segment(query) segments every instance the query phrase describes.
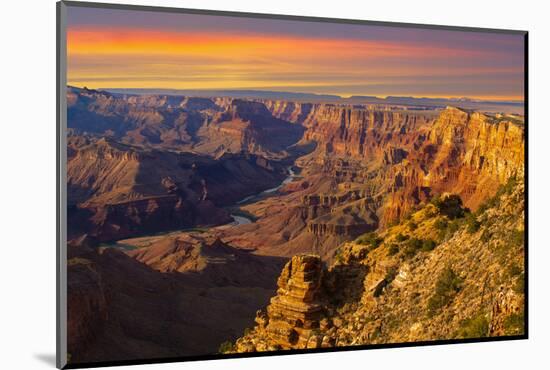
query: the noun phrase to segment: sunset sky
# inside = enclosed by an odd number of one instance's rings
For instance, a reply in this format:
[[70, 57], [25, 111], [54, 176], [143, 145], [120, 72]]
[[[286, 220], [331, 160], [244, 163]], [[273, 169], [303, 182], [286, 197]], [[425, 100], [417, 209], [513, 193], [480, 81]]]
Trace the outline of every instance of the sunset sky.
[[341, 24], [165, 13], [122, 10], [68, 7], [68, 81], [70, 85], [92, 88], [243, 89], [324, 93], [346, 96], [353, 95], [451, 97], [464, 97], [504, 100], [523, 100], [523, 36], [515, 34], [498, 34]]

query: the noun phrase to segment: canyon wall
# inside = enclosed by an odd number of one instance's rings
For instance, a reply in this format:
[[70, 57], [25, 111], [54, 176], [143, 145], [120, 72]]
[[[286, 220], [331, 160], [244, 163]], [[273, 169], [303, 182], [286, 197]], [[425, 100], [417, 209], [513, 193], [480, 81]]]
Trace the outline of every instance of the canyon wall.
[[443, 192], [459, 193], [466, 205], [474, 209], [485, 199], [496, 191], [497, 187], [524, 167], [524, 131], [523, 124], [496, 117], [449, 107], [441, 111], [381, 111], [359, 106], [340, 106], [325, 104], [307, 105], [301, 109], [297, 103], [280, 104], [268, 104], [274, 114], [302, 124], [306, 127], [303, 140], [315, 141], [318, 145], [315, 153], [302, 162], [306, 166], [317, 163], [319, 169], [340, 183], [361, 183], [368, 186], [371, 192], [385, 198], [384, 204], [379, 215], [383, 224], [399, 218], [417, 204]]
[[[272, 201], [268, 199], [257, 205], [244, 206], [247, 211], [260, 217], [256, 224], [228, 232], [250, 247], [279, 255], [291, 256], [297, 252], [318, 253], [326, 260], [330, 260], [337, 245], [366, 232], [385, 228], [403, 218], [417, 207], [444, 193], [457, 193], [468, 208], [475, 211], [483, 201], [494, 195], [499, 186], [523, 171], [525, 142], [523, 123], [509, 119], [450, 107], [440, 111], [390, 111], [360, 106], [341, 106], [326, 104], [307, 104], [276, 102], [264, 102], [274, 115], [288, 119], [307, 128], [301, 142], [315, 141], [316, 147], [314, 151], [297, 159], [296, 165], [300, 170], [301, 180], [282, 189], [282, 194]], [[271, 212], [263, 213], [268, 205]]]
[[116, 142], [111, 139], [85, 140], [70, 138], [70, 152], [68, 157], [67, 180], [69, 215], [69, 240], [85, 233], [91, 235], [102, 241], [110, 241], [137, 235], [169, 230], [224, 224], [232, 221], [227, 210], [223, 208], [245, 197], [278, 184], [285, 175], [282, 168], [261, 157], [248, 153], [226, 154], [217, 159], [186, 153], [178, 153], [142, 148]]
[[[167, 151], [182, 151], [207, 156], [219, 161], [228, 155], [240, 153], [256, 155], [273, 165], [279, 162], [280, 168], [294, 162], [307, 186], [280, 194], [277, 201], [285, 204], [286, 209], [266, 215], [264, 226], [260, 222], [255, 234], [272, 233], [274, 224], [282, 224], [276, 232], [280, 250], [291, 250], [292, 241], [303, 232], [320, 248], [328, 237], [334, 239], [333, 246], [344, 239], [351, 239], [364, 232], [384, 227], [400, 219], [417, 206], [440, 194], [448, 192], [459, 194], [466, 205], [474, 210], [522, 167], [524, 160], [524, 126], [517, 118], [471, 112], [451, 107], [440, 110], [412, 109], [363, 105], [347, 105], [277, 101], [264, 99], [246, 100], [223, 97], [209, 98], [122, 95], [83, 89], [70, 89], [69, 94], [69, 127], [75, 130], [75, 137], [103, 134], [121, 144], [157, 149], [157, 158], [168, 156]], [[215, 198], [223, 199], [224, 186], [213, 186], [212, 181], [223, 184], [227, 176], [237, 178], [244, 175], [239, 166], [226, 167], [211, 165], [208, 171], [210, 179], [201, 174], [191, 186], [179, 186], [187, 196], [171, 194], [172, 190], [153, 190], [167, 197], [162, 200], [174, 214], [199, 214], [188, 207], [181, 213], [182, 199], [201, 198], [206, 190], [214, 204], [219, 205]], [[102, 175], [86, 171], [84, 163], [76, 172], [83, 174], [70, 189], [70, 196], [83, 197], [91, 188], [85, 181], [97, 182]], [[174, 226], [223, 223], [228, 218], [207, 203], [201, 204], [211, 221], [187, 220]], [[119, 161], [125, 163], [122, 173], [108, 175], [117, 182], [125, 182], [124, 172], [134, 167], [142, 167], [142, 161], [129, 155]], [[262, 246], [267, 239], [248, 233], [254, 247], [271, 249], [272, 245]], [[300, 219], [293, 227], [285, 226], [275, 218]], [[312, 199], [332, 200], [328, 203], [312, 204]], [[140, 190], [133, 185], [129, 193], [132, 198]], [[156, 204], [144, 202], [145, 207], [158, 208]], [[123, 210], [116, 212], [127, 218], [129, 212]], [[164, 183], [182, 183], [174, 178]], [[309, 144], [313, 144], [309, 150], [301, 150]], [[74, 148], [69, 148], [71, 155], [76, 153]], [[74, 158], [84, 155], [78, 151]]]
[[[525, 332], [524, 311], [525, 206], [523, 172], [519, 172], [517, 179], [510, 179], [480, 212], [472, 213], [449, 197], [427, 205], [411, 214], [410, 219], [364, 239], [342, 244], [338, 249], [335, 261], [324, 266], [320, 257], [312, 255], [294, 256], [282, 271], [278, 283], [279, 289], [266, 309], [256, 312], [256, 326], [226, 348], [226, 352], [251, 352], [423, 341], [521, 335]], [[449, 212], [449, 207], [461, 212]]]

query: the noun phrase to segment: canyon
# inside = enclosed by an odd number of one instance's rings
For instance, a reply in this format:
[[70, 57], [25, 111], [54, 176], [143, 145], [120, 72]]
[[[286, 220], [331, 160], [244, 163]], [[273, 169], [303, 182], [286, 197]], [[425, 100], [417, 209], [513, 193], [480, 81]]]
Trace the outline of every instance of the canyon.
[[[246, 330], [241, 338], [224, 346], [224, 353], [234, 353], [365, 345], [372, 344], [423, 342], [444, 339], [465, 339], [501, 336], [515, 337], [525, 333], [524, 240], [525, 215], [523, 206], [525, 187], [522, 176], [511, 180], [478, 212], [471, 214], [451, 196], [429, 203], [411, 214], [408, 220], [367, 237], [344, 243], [339, 247], [336, 261], [329, 265], [323, 265], [318, 255], [295, 255], [284, 267], [278, 280], [278, 290], [267, 307], [257, 312], [254, 326]], [[451, 214], [448, 209], [461, 212]]]
[[[521, 228], [525, 145], [525, 129], [522, 115], [473, 111], [454, 107], [414, 107], [396, 104], [347, 104], [243, 98], [129, 94], [68, 87], [67, 171], [69, 267], [69, 308], [69, 352], [77, 354], [71, 361], [91, 362], [106, 358], [154, 358], [218, 353], [220, 343], [227, 343], [224, 352], [243, 352], [421, 340], [455, 335], [464, 320], [477, 318], [478, 313], [464, 308], [478, 298], [463, 297], [452, 303], [454, 312], [466, 312], [446, 327], [444, 314], [431, 324], [418, 315], [398, 325], [383, 309], [412, 310], [414, 300], [427, 302], [438, 273], [447, 264], [466, 282], [488, 267], [497, 270], [502, 262], [482, 245], [498, 245], [503, 236], [496, 232]], [[492, 334], [504, 333], [508, 315], [519, 313], [521, 294], [512, 292], [518, 274], [499, 283], [492, 280], [482, 289], [500, 290], [502, 298], [482, 301], [479, 315], [496, 312], [488, 322]], [[452, 235], [438, 235], [434, 222], [453, 223], [454, 217], [433, 209], [434, 199], [451, 199], [459, 198], [462, 215], [476, 214], [481, 228], [471, 235], [461, 223]], [[424, 240], [431, 234], [439, 247], [409, 257], [404, 241], [396, 242], [397, 234]], [[507, 250], [507, 262], [522, 266], [520, 245]], [[367, 235], [383, 239], [373, 251], [359, 241]], [[457, 249], [474, 260], [479, 257], [481, 264], [460, 265]], [[357, 327], [354, 310], [370, 320]], [[501, 224], [488, 222], [492, 213], [502, 218]], [[499, 205], [485, 206], [498, 193]], [[498, 191], [517, 178], [505, 195]], [[413, 232], [405, 228], [412, 222], [417, 226]]]

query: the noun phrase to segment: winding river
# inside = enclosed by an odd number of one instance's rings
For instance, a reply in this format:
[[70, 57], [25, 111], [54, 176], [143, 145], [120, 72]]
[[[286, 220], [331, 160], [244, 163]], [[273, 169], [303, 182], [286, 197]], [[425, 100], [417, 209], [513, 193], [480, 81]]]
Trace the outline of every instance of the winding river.
[[[252, 195], [248, 196], [237, 202], [236, 201], [236, 205], [240, 205], [257, 201], [271, 195], [276, 192], [280, 189], [285, 185], [293, 181], [297, 176], [292, 167], [288, 167], [287, 170], [288, 176], [277, 186], [263, 191], [257, 194]], [[236, 226], [245, 224], [249, 224], [254, 221], [242, 215], [230, 214], [234, 221], [229, 224], [231, 226]]]
[[[103, 247], [118, 248], [128, 250], [135, 249], [144, 246], [150, 245], [157, 238], [178, 233], [196, 230], [194, 229], [185, 229], [166, 232], [156, 233], [149, 235], [145, 235], [118, 241], [108, 243], [104, 243], [99, 246]], [[244, 198], [236, 203], [235, 202], [235, 207], [241, 205], [258, 201], [272, 195], [285, 185], [293, 181], [297, 176], [290, 166], [288, 169], [287, 167], [288, 176], [277, 186], [263, 191], [259, 193]], [[254, 222], [253, 220], [241, 214], [230, 214], [233, 220], [233, 221], [224, 225], [214, 227], [225, 228], [248, 224]]]

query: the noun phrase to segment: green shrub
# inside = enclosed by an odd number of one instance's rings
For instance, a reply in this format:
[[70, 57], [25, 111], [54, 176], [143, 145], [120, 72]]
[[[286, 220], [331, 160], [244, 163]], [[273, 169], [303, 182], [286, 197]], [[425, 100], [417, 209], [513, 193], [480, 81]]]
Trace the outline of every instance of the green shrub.
[[410, 238], [406, 243], [404, 250], [404, 254], [406, 258], [411, 258], [422, 248], [423, 242], [421, 239], [414, 238]]
[[484, 213], [486, 211], [491, 208], [497, 207], [498, 206], [500, 201], [500, 197], [499, 196], [495, 196], [493, 197], [488, 199], [479, 206], [476, 212], [476, 215], [480, 215]]
[[523, 333], [525, 325], [524, 314], [523, 312], [519, 313], [512, 314], [507, 317], [504, 322], [504, 327], [505, 335], [519, 335]]
[[462, 280], [450, 267], [446, 267], [439, 276], [435, 286], [435, 291], [428, 301], [428, 314], [430, 317], [434, 315], [442, 308], [452, 301], [454, 297], [460, 290], [462, 286]]
[[373, 293], [374, 298], [375, 297], [379, 297], [387, 286], [394, 280], [397, 275], [397, 269], [393, 268], [392, 268], [387, 271], [383, 281], [378, 285]]
[[524, 240], [525, 234], [524, 230], [513, 230], [512, 233], [511, 237], [510, 235], [510, 240], [513, 245], [520, 246], [524, 245]]
[[440, 195], [434, 195], [430, 201], [430, 203], [434, 205], [436, 208], [440, 209], [442, 204], [442, 200]]
[[408, 237], [407, 236], [400, 233], [396, 236], [396, 240], [399, 242], [402, 242], [408, 239]]
[[397, 268], [393, 267], [394, 268], [390, 268], [387, 272], [384, 279], [388, 284], [392, 282], [395, 278], [397, 276], [398, 272]]
[[228, 341], [224, 341], [226, 342], [221, 343], [218, 350], [219, 353], [224, 353], [231, 352], [234, 348], [232, 342]]
[[434, 226], [435, 228], [441, 231], [442, 230], [446, 230], [448, 226], [448, 222], [443, 218], [439, 218], [435, 221]]
[[492, 237], [492, 233], [490, 231], [486, 230], [484, 230], [481, 235], [481, 241], [485, 242], [486, 243], [490, 241]]
[[476, 216], [470, 212], [465, 214], [466, 225], [467, 225], [466, 229], [468, 233], [472, 234], [478, 231], [481, 225], [477, 220]]
[[418, 226], [415, 222], [411, 220], [407, 224], [408, 228], [412, 231], [416, 230]]
[[450, 235], [453, 235], [460, 227], [461, 223], [462, 222], [458, 220], [454, 220], [448, 224], [448, 226], [447, 230]]
[[481, 204], [479, 206], [475, 213], [477, 214], [475, 215], [481, 215], [487, 210], [493, 206], [489, 203], [491, 203], [493, 198], [491, 198], [485, 201]]
[[360, 236], [356, 239], [355, 243], [362, 245], [368, 245], [370, 250], [377, 248], [383, 241], [383, 239], [379, 238], [375, 232], [371, 232], [371, 233], [364, 234]]
[[457, 334], [457, 336], [461, 338], [482, 338], [487, 336], [489, 331], [489, 322], [484, 313], [480, 313], [465, 320], [463, 320], [460, 324]]
[[421, 249], [423, 250], [421, 251], [432, 251], [437, 245], [438, 244], [434, 241], [430, 239], [425, 239], [427, 240], [423, 240]]
[[388, 249], [388, 256], [392, 256], [398, 253], [399, 252], [399, 248], [397, 244], [391, 244]]
[[440, 214], [445, 215], [451, 219], [459, 218], [464, 216], [464, 210], [462, 201], [459, 195], [453, 194], [443, 197], [437, 197], [432, 200], [432, 204], [438, 208]]
[[506, 269], [506, 276], [510, 278], [512, 278], [522, 273], [523, 269], [516, 264], [515, 263], [511, 263], [513, 264], [508, 265]]
[[501, 185], [497, 191], [496, 196], [500, 197], [501, 195], [506, 194], [511, 194], [517, 184], [517, 180], [516, 176], [512, 176], [507, 180], [507, 184]]
[[425, 216], [429, 218], [430, 218], [434, 217], [438, 215], [438, 211], [436, 207], [436, 209], [434, 209], [431, 207], [427, 208], [425, 208]]
[[438, 237], [440, 241], [441, 240], [450, 239], [459, 229], [462, 223], [463, 219], [455, 219], [447, 223], [446, 228], [442, 230], [438, 233]]
[[516, 278], [516, 280], [512, 288], [514, 292], [518, 293], [519, 294], [523, 294], [525, 290], [525, 276], [523, 272]]

